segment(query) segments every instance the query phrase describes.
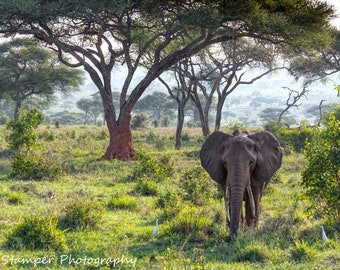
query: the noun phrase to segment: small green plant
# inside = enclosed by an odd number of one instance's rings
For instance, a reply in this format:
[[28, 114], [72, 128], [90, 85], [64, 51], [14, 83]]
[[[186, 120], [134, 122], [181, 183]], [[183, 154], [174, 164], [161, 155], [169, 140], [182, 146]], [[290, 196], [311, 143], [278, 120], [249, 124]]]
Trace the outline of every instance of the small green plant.
[[10, 193], [8, 197], [8, 203], [11, 205], [16, 205], [23, 204], [24, 198], [23, 200], [23, 195], [20, 191], [20, 193]]
[[64, 233], [57, 228], [58, 220], [53, 217], [45, 217], [40, 215], [38, 216], [31, 216], [27, 218], [14, 229], [14, 231], [7, 236], [7, 247], [13, 249], [21, 249], [23, 248], [31, 250], [49, 249], [53, 250], [60, 251], [67, 249], [66, 241]]
[[65, 229], [76, 230], [76, 229], [83, 230], [90, 229], [97, 230], [99, 227], [102, 220], [102, 217], [104, 213], [104, 207], [99, 203], [94, 201], [82, 200], [76, 200], [66, 206], [64, 210], [66, 215], [60, 221], [60, 226]]
[[308, 245], [308, 243], [302, 240], [303, 241], [296, 241], [294, 244], [296, 245], [290, 250], [291, 258], [294, 262], [295, 261], [299, 262], [307, 260], [310, 261], [314, 260], [316, 257], [315, 253], [315, 249], [314, 249]]
[[145, 178], [139, 178], [137, 181], [136, 188], [135, 186], [135, 191], [140, 194], [146, 196], [153, 196], [157, 194], [158, 192], [158, 188], [156, 183], [152, 181]]
[[209, 235], [213, 233], [215, 225], [215, 221], [213, 217], [212, 218], [212, 213], [211, 209], [205, 208], [200, 208], [193, 206], [184, 204], [178, 213], [173, 219], [170, 225], [170, 230], [172, 233], [183, 234], [183, 233], [192, 234], [192, 237], [198, 238], [201, 240], [205, 240], [207, 235]]
[[48, 159], [47, 155], [43, 155], [38, 148], [35, 152], [28, 155], [23, 155], [16, 153], [14, 154], [12, 162], [12, 168], [10, 174], [11, 177], [17, 177], [23, 180], [28, 179], [33, 179], [38, 180], [46, 178], [52, 178], [61, 172], [61, 167], [52, 159]]
[[136, 198], [128, 196], [115, 196], [113, 197], [112, 197], [108, 204], [108, 208], [111, 209], [124, 209], [133, 211], [137, 209], [137, 202]]
[[242, 262], [248, 262], [255, 263], [259, 262], [261, 263], [265, 261], [271, 257], [267, 248], [264, 244], [261, 243], [251, 242], [247, 247], [241, 250], [239, 250], [236, 253], [235, 261]]
[[183, 171], [181, 173], [180, 182], [180, 186], [184, 192], [184, 199], [192, 202], [198, 205], [204, 205], [207, 199], [208, 198], [217, 197], [218, 191], [216, 184], [212, 181], [207, 173], [203, 170], [201, 166], [197, 166]]
[[164, 209], [164, 213], [167, 217], [171, 217], [178, 213], [179, 209], [180, 211], [180, 206], [182, 202], [178, 191], [167, 190], [164, 194], [160, 194], [157, 199], [156, 206], [162, 209]]
[[183, 257], [182, 253], [175, 250], [170, 249], [172, 248], [167, 248], [165, 254], [156, 256], [155, 259], [158, 265], [157, 269], [206, 269], [206, 259], [204, 255], [204, 251], [199, 249], [195, 247], [188, 255]]
[[138, 164], [134, 170], [133, 178], [137, 179], [143, 177], [152, 178], [156, 181], [161, 181], [168, 177], [172, 177], [175, 172], [175, 168], [174, 161], [170, 155], [152, 155], [143, 151], [139, 151], [137, 155]]
[[308, 166], [302, 173], [302, 183], [307, 195], [312, 201], [311, 209], [317, 210], [326, 216], [333, 217], [335, 221], [340, 221], [340, 194], [339, 190], [340, 182], [340, 121], [336, 120], [334, 116], [330, 115], [326, 128], [319, 130], [315, 129], [313, 133], [313, 138], [306, 143], [305, 151], [305, 155], [308, 162]]

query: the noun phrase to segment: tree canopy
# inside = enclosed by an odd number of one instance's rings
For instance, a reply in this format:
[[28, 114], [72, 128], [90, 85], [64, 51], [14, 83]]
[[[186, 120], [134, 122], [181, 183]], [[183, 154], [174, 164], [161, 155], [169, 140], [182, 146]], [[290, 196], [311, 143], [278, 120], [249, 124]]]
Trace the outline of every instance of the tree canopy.
[[[130, 114], [134, 106], [145, 90], [161, 73], [179, 61], [196, 53], [209, 45], [244, 37], [263, 40], [276, 45], [293, 45], [296, 53], [298, 47], [327, 46], [332, 40], [327, 36], [330, 30], [329, 21], [334, 15], [334, 10], [326, 2], [314, 0], [284, 0], [278, 1], [248, 0], [226, 1], [193, 1], [125, 0], [86, 1], [76, 0], [22, 0], [14, 1], [6, 0], [0, 2], [0, 33], [6, 36], [12, 36], [16, 34], [30, 35], [48, 44], [58, 55], [60, 61], [71, 67], [84, 67], [99, 90], [103, 101], [105, 116], [110, 136], [110, 143], [103, 158], [131, 159], [135, 155], [130, 127]], [[118, 64], [125, 64], [129, 70], [121, 89], [119, 104], [119, 115], [116, 115], [115, 108], [112, 102], [111, 79], [112, 68]], [[137, 69], [142, 64], [148, 68], [148, 73], [134, 86], [130, 85]], [[72, 56], [71, 60], [67, 60], [66, 56]]]
[[77, 88], [83, 80], [82, 71], [78, 69], [72, 69], [60, 64], [57, 60], [55, 55], [48, 50], [41, 47], [37, 40], [25, 38], [19, 38], [0, 44], [0, 99], [8, 98], [16, 102], [16, 106], [14, 116], [18, 117], [18, 112], [24, 100], [34, 97], [39, 97], [48, 102], [52, 99], [56, 91], [66, 93]]

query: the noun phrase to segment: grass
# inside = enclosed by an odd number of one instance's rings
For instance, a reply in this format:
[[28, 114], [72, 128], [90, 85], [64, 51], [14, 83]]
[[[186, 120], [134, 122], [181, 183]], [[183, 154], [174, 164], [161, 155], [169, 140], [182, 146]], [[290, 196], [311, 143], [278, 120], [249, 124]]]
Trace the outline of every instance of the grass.
[[[203, 140], [198, 129], [186, 129], [182, 150], [174, 151], [174, 129], [147, 129], [134, 132], [134, 142], [140, 157], [136, 162], [98, 161], [106, 147], [108, 138], [105, 127], [62, 127], [58, 129], [51, 127], [41, 126], [38, 131], [42, 149], [49, 154], [45, 156], [61, 168], [58, 174], [38, 180], [9, 179], [10, 169], [9, 155], [4, 138], [4, 129], [0, 127], [0, 269], [32, 269], [36, 267], [47, 269], [71, 268], [76, 269], [134, 269], [295, 269], [336, 269], [340, 263], [340, 245], [338, 237], [339, 229], [322, 219], [305, 211], [309, 204], [299, 184], [301, 180], [300, 172], [307, 165], [301, 153], [284, 156], [283, 164], [264, 194], [262, 200], [262, 210], [259, 227], [254, 232], [242, 226], [238, 239], [230, 243], [225, 226], [225, 215], [222, 194], [215, 184], [200, 167], [198, 153]], [[39, 249], [18, 241], [24, 237], [32, 237], [25, 232], [33, 232], [39, 236]], [[324, 244], [321, 240], [320, 225], [324, 225], [331, 242]], [[159, 235], [153, 238], [152, 233], [157, 218], [159, 221]], [[49, 242], [56, 235], [62, 237]], [[42, 237], [47, 234], [47, 241]], [[55, 248], [55, 243], [61, 243]]]

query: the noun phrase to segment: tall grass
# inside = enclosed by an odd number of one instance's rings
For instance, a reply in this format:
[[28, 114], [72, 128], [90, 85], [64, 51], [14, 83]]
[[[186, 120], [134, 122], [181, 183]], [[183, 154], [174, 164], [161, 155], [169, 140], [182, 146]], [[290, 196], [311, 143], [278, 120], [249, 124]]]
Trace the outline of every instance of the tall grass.
[[[284, 157], [282, 166], [263, 195], [259, 227], [253, 231], [242, 225], [238, 238], [230, 243], [225, 225], [225, 213], [222, 192], [200, 167], [198, 153], [203, 140], [198, 129], [186, 129], [181, 151], [174, 151], [174, 128], [135, 131], [134, 141], [140, 158], [134, 162], [98, 161], [108, 143], [105, 127], [51, 127], [43, 126], [38, 129], [38, 139], [43, 142], [51, 159], [61, 168], [57, 176], [40, 181], [9, 178], [10, 169], [6, 144], [2, 139], [4, 130], [0, 127], [0, 260], [5, 256], [25, 258], [54, 258], [53, 264], [41, 265], [53, 269], [64, 268], [87, 269], [99, 267], [103, 269], [115, 269], [113, 262], [96, 265], [95, 258], [121, 260], [116, 269], [310, 269], [336, 269], [340, 263], [339, 227], [332, 225], [320, 217], [317, 212], [309, 213], [304, 210], [310, 205], [300, 185], [302, 169], [307, 165], [302, 154], [293, 153]], [[24, 245], [19, 236], [35, 226], [36, 239], [42, 239], [42, 231], [50, 229], [50, 237], [60, 237], [58, 246], [40, 245], [38, 250], [29, 245]], [[1, 260], [3, 269], [33, 269], [34, 265], [28, 262], [11, 264]], [[330, 240], [327, 244], [322, 243], [320, 225], [324, 226]], [[75, 258], [70, 264], [60, 261], [61, 254]], [[159, 219], [159, 233], [155, 238], [152, 234], [156, 219]], [[52, 223], [41, 222], [38, 216], [52, 218]], [[84, 261], [85, 256], [94, 260]], [[27, 224], [33, 216], [35, 221]]]

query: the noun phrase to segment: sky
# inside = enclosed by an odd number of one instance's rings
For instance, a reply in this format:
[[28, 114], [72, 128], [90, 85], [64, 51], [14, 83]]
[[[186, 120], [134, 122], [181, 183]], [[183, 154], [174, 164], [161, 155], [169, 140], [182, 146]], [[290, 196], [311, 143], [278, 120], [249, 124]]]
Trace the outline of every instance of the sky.
[[334, 20], [333, 21], [332, 23], [336, 26], [337, 26], [338, 29], [340, 29], [340, 1], [338, 0], [327, 0], [327, 2], [331, 4], [335, 7], [336, 11], [336, 14], [338, 18]]

